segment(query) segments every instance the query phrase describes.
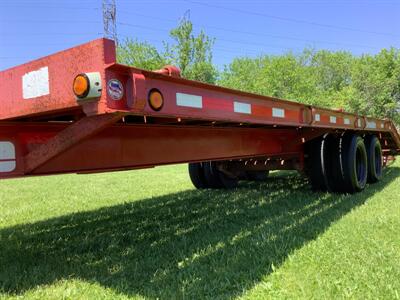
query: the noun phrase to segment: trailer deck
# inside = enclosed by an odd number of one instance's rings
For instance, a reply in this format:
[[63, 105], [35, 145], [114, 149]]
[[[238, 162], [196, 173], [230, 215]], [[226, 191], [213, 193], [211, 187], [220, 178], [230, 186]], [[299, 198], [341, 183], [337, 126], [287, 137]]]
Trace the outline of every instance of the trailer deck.
[[[338, 110], [332, 110], [234, 90], [184, 79], [180, 77], [178, 68], [171, 66], [152, 72], [117, 64], [114, 41], [100, 38], [88, 43], [0, 72], [0, 178], [67, 173], [86, 173], [151, 167], [159, 165], [189, 162], [192, 166], [191, 173], [192, 180], [207, 181], [198, 174], [206, 161], [217, 165], [219, 170], [231, 179], [241, 177], [240, 171], [252, 172], [275, 169], [294, 169], [307, 171], [307, 158], [311, 155], [305, 146], [318, 140], [320, 149], [329, 134], [339, 141], [345, 134], [364, 137], [375, 136], [379, 142], [384, 163], [389, 157], [400, 153], [400, 137], [392, 121], [357, 115]], [[320, 157], [315, 164], [324, 164]], [[209, 183], [203, 187], [214, 187]]]

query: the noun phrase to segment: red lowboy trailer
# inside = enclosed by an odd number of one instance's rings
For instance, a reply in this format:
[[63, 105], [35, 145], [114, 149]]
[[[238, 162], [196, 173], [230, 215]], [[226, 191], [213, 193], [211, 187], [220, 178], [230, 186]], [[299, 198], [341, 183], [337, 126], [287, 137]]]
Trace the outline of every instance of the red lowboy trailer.
[[238, 179], [258, 180], [266, 176], [268, 170], [293, 169], [305, 172], [314, 188], [336, 192], [355, 192], [363, 189], [367, 181], [374, 182], [380, 179], [383, 165], [391, 157], [400, 152], [400, 136], [391, 120], [383, 120], [242, 92], [180, 78], [179, 70], [171, 65], [152, 73], [116, 63], [115, 45], [111, 40], [99, 39], [88, 43], [0, 72], [0, 178], [69, 173], [88, 173], [151, 167], [159, 165], [189, 162], [189, 175], [197, 188], [228, 188], [236, 186]]

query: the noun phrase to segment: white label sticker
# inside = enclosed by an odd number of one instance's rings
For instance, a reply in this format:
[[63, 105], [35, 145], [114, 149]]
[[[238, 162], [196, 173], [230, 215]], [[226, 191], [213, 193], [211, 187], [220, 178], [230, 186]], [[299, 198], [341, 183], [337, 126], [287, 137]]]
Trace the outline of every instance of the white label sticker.
[[16, 167], [16, 161], [0, 161], [0, 173], [5, 173], [14, 171]]
[[200, 96], [188, 94], [180, 93], [176, 93], [176, 102], [178, 106], [190, 107], [197, 108], [202, 108], [203, 106], [202, 101], [202, 97]]
[[272, 116], [275, 117], [284, 118], [285, 116], [285, 110], [280, 108], [272, 108]]
[[6, 141], [0, 141], [0, 173], [4, 173], [14, 171], [16, 167], [16, 160], [15, 162], [16, 156], [15, 147], [13, 143]]
[[0, 160], [14, 160], [15, 158], [15, 148], [13, 143], [6, 141], [0, 141]]
[[49, 93], [49, 79], [48, 68], [47, 66], [34, 71], [30, 72], [23, 75], [22, 79], [23, 99], [30, 99], [50, 94]]
[[234, 104], [234, 112], [239, 113], [251, 114], [251, 105], [246, 103], [238, 102], [235, 101]]

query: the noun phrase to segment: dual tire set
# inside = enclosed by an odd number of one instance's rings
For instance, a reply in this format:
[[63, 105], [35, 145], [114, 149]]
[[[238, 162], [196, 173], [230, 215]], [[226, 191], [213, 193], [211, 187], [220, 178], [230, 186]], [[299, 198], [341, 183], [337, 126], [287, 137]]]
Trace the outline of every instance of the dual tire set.
[[221, 170], [218, 166], [218, 162], [212, 161], [196, 163], [189, 163], [188, 167], [190, 178], [194, 186], [199, 189], [209, 188], [218, 189], [229, 189], [237, 187], [239, 179], [254, 181], [265, 181], [268, 176], [268, 171], [247, 171], [241, 176], [234, 176], [228, 173]]
[[354, 193], [362, 191], [365, 187], [367, 182], [374, 183], [380, 180], [382, 175], [382, 152], [381, 145], [378, 138], [374, 135], [368, 135], [363, 138], [359, 135], [346, 133], [340, 136], [336, 136], [332, 134], [326, 134], [322, 137], [315, 139], [305, 144], [305, 172], [309, 179], [313, 190], [326, 191], [336, 193]]
[[[382, 175], [382, 149], [378, 138], [374, 135], [367, 135], [364, 138], [356, 134], [345, 133], [341, 135], [327, 134], [323, 136], [307, 142], [304, 149], [305, 159], [304, 170], [314, 191], [326, 191], [336, 193], [354, 193], [362, 191], [365, 187], [367, 182], [374, 183], [380, 180]], [[189, 172], [190, 178], [195, 187], [199, 189], [209, 188], [218, 189], [229, 189], [237, 187], [239, 180], [265, 181], [268, 176], [268, 171], [244, 171], [239, 175], [233, 175], [221, 168], [221, 162], [211, 161], [198, 163], [189, 163]]]

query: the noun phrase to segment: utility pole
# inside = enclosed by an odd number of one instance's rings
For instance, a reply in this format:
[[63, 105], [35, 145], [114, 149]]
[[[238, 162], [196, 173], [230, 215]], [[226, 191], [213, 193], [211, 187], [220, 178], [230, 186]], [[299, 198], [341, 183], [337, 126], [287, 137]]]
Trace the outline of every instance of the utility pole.
[[114, 40], [117, 45], [118, 42], [116, 26], [116, 1], [114, 0], [102, 0], [103, 17], [104, 33], [104, 37], [107, 38]]

